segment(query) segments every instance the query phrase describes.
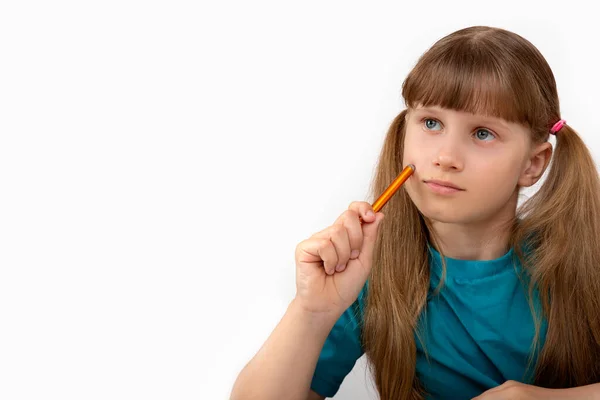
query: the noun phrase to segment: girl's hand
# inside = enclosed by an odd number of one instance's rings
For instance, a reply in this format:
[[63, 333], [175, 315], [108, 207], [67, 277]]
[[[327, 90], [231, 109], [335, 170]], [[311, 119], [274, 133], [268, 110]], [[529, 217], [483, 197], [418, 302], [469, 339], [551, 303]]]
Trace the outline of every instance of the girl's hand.
[[490, 389], [471, 400], [538, 400], [536, 399], [543, 400], [557, 399], [555, 390], [525, 384], [515, 381], [509, 380], [503, 384], [494, 388]]
[[[371, 204], [365, 202], [353, 202], [345, 212], [341, 214], [334, 224], [298, 244], [295, 254], [296, 268], [296, 283], [297, 291], [294, 301], [307, 311], [316, 313], [341, 314], [356, 300], [368, 277], [372, 266], [373, 251], [379, 226], [384, 217], [382, 213], [374, 214]], [[364, 221], [362, 226], [359, 217]]]

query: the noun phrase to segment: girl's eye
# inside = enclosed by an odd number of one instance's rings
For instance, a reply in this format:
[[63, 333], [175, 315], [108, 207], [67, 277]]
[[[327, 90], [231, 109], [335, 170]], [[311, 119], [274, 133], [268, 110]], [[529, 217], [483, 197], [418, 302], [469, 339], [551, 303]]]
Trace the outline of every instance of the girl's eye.
[[436, 120], [428, 118], [425, 118], [424, 121], [426, 128], [430, 130], [433, 130], [436, 125], [436, 124], [440, 124]]
[[[491, 141], [497, 137], [487, 129], [478, 129], [475, 133], [476, 138], [481, 141]], [[434, 130], [436, 131], [442, 129], [439, 127], [440, 123], [437, 120], [429, 118], [424, 118], [423, 121], [427, 130]]]
[[[479, 139], [484, 139], [481, 141], [489, 141], [493, 139], [486, 140], [486, 138], [492, 137], [490, 138], [495, 138], [495, 136], [489, 131], [485, 129], [478, 129], [475, 134], [475, 136]], [[483, 133], [483, 135], [479, 135], [482, 133]]]

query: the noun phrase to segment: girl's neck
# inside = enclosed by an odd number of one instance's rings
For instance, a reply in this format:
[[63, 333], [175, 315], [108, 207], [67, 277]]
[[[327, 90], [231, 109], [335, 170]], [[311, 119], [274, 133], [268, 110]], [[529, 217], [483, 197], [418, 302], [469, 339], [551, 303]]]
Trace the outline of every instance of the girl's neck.
[[503, 209], [494, 214], [491, 220], [486, 221], [476, 224], [467, 224], [445, 223], [437, 221], [430, 221], [438, 243], [431, 243], [437, 250], [442, 252], [447, 257], [464, 260], [491, 260], [499, 258], [506, 254], [509, 250], [510, 233], [516, 212], [516, 195], [514, 201], [509, 201]]
[[482, 229], [477, 230], [469, 226], [433, 222], [433, 228], [436, 232], [437, 244], [431, 243], [436, 249], [447, 257], [464, 260], [491, 260], [499, 258], [506, 254], [509, 250], [509, 244], [510, 232], [507, 230], [503, 232], [487, 232]]

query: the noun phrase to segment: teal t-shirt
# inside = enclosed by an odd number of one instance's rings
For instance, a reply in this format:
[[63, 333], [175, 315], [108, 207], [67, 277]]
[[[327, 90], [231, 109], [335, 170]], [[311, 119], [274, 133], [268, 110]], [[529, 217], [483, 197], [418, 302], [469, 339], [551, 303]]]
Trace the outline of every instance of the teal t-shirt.
[[[527, 286], [516, 275], [523, 270], [512, 248], [501, 258], [483, 261], [461, 260], [446, 257], [446, 278], [438, 296], [433, 293], [440, 281], [442, 274], [441, 256], [433, 247], [428, 246], [430, 253], [430, 285], [426, 308], [419, 317], [418, 328], [422, 332], [428, 359], [419, 340], [415, 337], [417, 352], [416, 374], [432, 399], [470, 399], [509, 380], [531, 383], [532, 369], [526, 370], [535, 331], [533, 319], [527, 299]], [[338, 320], [328, 336], [321, 352], [311, 384], [311, 389], [325, 397], [334, 397], [344, 379], [364, 352], [359, 335], [368, 281], [355, 302]], [[540, 345], [544, 343], [548, 323], [543, 320], [540, 333]], [[539, 308], [537, 293], [534, 297], [534, 305]], [[538, 354], [534, 352], [532, 366], [534, 366]]]

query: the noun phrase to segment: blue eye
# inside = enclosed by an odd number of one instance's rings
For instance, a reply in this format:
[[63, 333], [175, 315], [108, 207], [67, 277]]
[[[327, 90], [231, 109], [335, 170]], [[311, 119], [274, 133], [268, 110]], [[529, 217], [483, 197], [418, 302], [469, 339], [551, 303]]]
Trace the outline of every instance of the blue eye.
[[475, 135], [478, 139], [482, 139], [482, 136], [479, 134], [482, 132], [488, 134], [483, 136], [483, 140], [481, 141], [488, 141], [490, 140], [485, 140], [486, 137], [490, 137], [495, 138], [495, 136], [489, 131], [485, 129], [478, 129], [475, 134]]
[[435, 126], [435, 124], [439, 124], [439, 122], [433, 119], [427, 118], [425, 118], [424, 121], [426, 128], [432, 130]]
[[[479, 128], [481, 129], [477, 129], [474, 135], [480, 141], [490, 141], [496, 138], [495, 134], [486, 129]], [[440, 124], [437, 120], [430, 118], [425, 118], [421, 121], [424, 123], [427, 130], [437, 131], [441, 129]]]

